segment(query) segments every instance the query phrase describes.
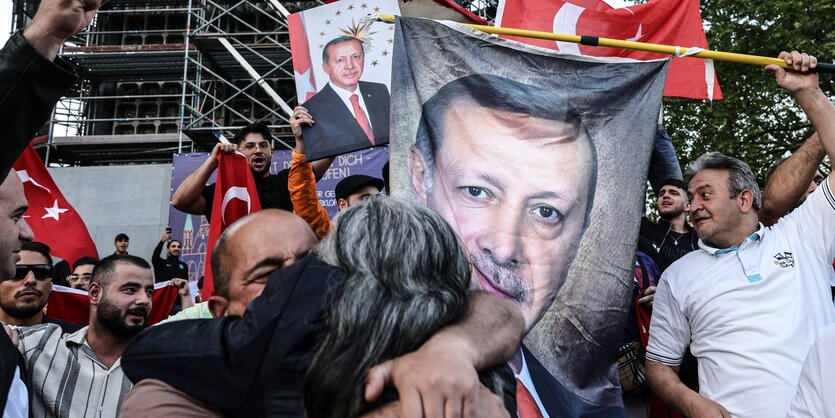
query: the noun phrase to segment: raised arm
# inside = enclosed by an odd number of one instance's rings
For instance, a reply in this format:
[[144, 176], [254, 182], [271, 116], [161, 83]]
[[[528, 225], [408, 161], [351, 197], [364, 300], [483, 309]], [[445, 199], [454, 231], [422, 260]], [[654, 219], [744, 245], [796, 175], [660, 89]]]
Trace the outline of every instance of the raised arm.
[[385, 385], [395, 385], [400, 398], [400, 417], [441, 416], [475, 416], [482, 386], [478, 379], [477, 371], [504, 363], [509, 360], [518, 349], [525, 327], [524, 320], [517, 306], [507, 300], [481, 292], [475, 292], [472, 297], [471, 305], [463, 320], [440, 330], [418, 350], [386, 362], [371, 369], [366, 378], [366, 399], [370, 402], [380, 396]]
[[[790, 93], [804, 111], [816, 130], [826, 153], [831, 159], [835, 160], [835, 107], [829, 99], [820, 88], [817, 73], [806, 72], [817, 65], [816, 57], [794, 51], [790, 53], [782, 51], [778, 57], [784, 59], [791, 67], [790, 71], [774, 65], [765, 67], [774, 73], [778, 85]], [[831, 175], [828, 180], [830, 188], [835, 188], [835, 180]]]
[[301, 125], [314, 123], [305, 107], [297, 106], [294, 110], [290, 123], [295, 136], [295, 148], [292, 154], [292, 159], [288, 179], [288, 187], [295, 214], [303, 218], [310, 226], [319, 238], [323, 237], [332, 229], [332, 223], [329, 215], [319, 200], [316, 188], [316, 179], [311, 164], [306, 161], [304, 143], [301, 133]]
[[75, 73], [67, 63], [56, 59], [57, 54], [66, 39], [84, 29], [91, 21], [96, 11], [104, 2], [100, 0], [43, 0], [31, 24], [20, 34], [13, 34], [0, 53], [0, 123], [4, 127], [0, 137], [0, 178], [5, 179], [14, 163], [40, 127], [49, 120], [53, 108], [62, 95], [66, 94], [76, 81]]
[[159, 242], [153, 251], [152, 258], [152, 264], [155, 270], [155, 275], [157, 269], [159, 269], [163, 266], [164, 260], [161, 255], [165, 242], [170, 238], [170, 234], [164, 233]]
[[760, 213], [760, 221], [766, 226], [771, 226], [780, 218], [795, 208], [813, 180], [822, 161], [826, 154], [818, 134], [814, 133], [789, 157], [777, 166], [767, 179], [762, 195], [762, 207]]
[[205, 214], [206, 201], [202, 194], [203, 188], [213, 172], [218, 168], [218, 155], [222, 152], [234, 152], [238, 147], [233, 144], [216, 144], [210, 156], [193, 172], [179, 185], [172, 198], [172, 205], [177, 209], [183, 212], [197, 215], [201, 215]]

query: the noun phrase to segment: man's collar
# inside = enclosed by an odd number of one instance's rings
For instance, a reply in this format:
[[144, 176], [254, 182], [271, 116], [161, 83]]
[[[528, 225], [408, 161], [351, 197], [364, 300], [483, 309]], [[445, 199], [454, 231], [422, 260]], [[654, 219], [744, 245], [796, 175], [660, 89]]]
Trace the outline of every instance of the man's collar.
[[66, 339], [66, 343], [68, 344], [72, 343], [76, 345], [82, 345], [85, 343], [88, 329], [89, 329], [89, 326], [85, 326], [77, 331], [68, 335]]
[[328, 83], [332, 89], [336, 92], [339, 97], [346, 101], [350, 100], [350, 97], [354, 94], [361, 95], [360, 90], [359, 82], [358, 82], [356, 90], [353, 92], [347, 90], [337, 86], [329, 81]]
[[765, 232], [765, 228], [763, 224], [759, 222], [759, 229], [753, 233], [743, 241], [741, 245], [724, 248], [716, 248], [709, 245], [700, 238], [698, 244], [701, 249], [711, 255], [715, 256], [742, 249], [759, 241], [763, 238]]

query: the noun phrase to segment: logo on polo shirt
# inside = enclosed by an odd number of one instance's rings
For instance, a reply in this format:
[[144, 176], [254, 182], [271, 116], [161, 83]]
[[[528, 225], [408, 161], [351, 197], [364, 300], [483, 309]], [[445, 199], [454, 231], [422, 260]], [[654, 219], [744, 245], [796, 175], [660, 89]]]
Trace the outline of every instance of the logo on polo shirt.
[[791, 252], [781, 252], [774, 255], [774, 259], [775, 259], [774, 263], [778, 266], [782, 268], [794, 267], [794, 261], [793, 256]]

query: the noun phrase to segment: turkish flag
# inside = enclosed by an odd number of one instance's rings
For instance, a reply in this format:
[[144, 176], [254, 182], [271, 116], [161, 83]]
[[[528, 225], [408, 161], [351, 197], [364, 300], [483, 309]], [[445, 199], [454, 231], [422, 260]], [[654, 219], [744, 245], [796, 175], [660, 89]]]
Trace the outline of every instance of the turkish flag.
[[[582, 36], [592, 36], [685, 47], [709, 48], [702, 24], [698, 0], [653, 0], [647, 3], [616, 9], [599, 0], [500, 0], [496, 21], [497, 26]], [[669, 96], [715, 100], [721, 99], [722, 95], [712, 61], [698, 58], [685, 57], [672, 59], [667, 77], [664, 95]], [[613, 56], [642, 60], [649, 60], [669, 57], [663, 54], [604, 47], [597, 47], [565, 42], [519, 37], [502, 36], [525, 43], [576, 55]]]
[[65, 260], [70, 266], [79, 258], [87, 256], [98, 258], [97, 250], [81, 217], [67, 201], [57, 186], [40, 158], [30, 144], [14, 165], [14, 169], [23, 183], [25, 196], [28, 202], [29, 208], [24, 215], [26, 221], [33, 231], [35, 240], [47, 244], [51, 249], [52, 254]]
[[[51, 317], [60, 319], [81, 325], [89, 324], [90, 305], [88, 292], [63, 286], [54, 285], [48, 300], [47, 315]], [[152, 308], [148, 318], [148, 325], [153, 325], [167, 318], [175, 302], [179, 296], [179, 288], [167, 281], [155, 284], [152, 296]]]
[[317, 91], [314, 73], [311, 67], [311, 61], [310, 50], [302, 14], [300, 13], [296, 13], [288, 15], [288, 27], [291, 46], [294, 77], [296, 81], [297, 95], [300, 104], [310, 99]]
[[261, 209], [256, 186], [247, 159], [243, 154], [237, 152], [228, 154], [222, 153], [218, 155], [218, 165], [215, 190], [206, 252], [203, 287], [201, 293], [202, 300], [206, 301], [214, 292], [214, 288], [211, 271], [211, 254], [213, 246], [225, 228], [244, 216]]

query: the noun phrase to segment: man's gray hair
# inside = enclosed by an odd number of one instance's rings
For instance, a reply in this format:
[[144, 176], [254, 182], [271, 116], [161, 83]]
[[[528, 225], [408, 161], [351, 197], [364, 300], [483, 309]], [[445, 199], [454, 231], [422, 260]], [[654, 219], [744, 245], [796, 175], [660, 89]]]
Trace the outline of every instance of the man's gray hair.
[[467, 311], [469, 302], [470, 266], [467, 256], [451, 227], [437, 214], [419, 205], [390, 198], [368, 199], [341, 213], [335, 229], [313, 250], [321, 260], [338, 268], [343, 272], [345, 279], [329, 290], [328, 311], [315, 354], [305, 379], [303, 393], [307, 417], [358, 416], [396, 398], [395, 392], [387, 391], [377, 402], [370, 404], [364, 400], [364, 379], [370, 367], [417, 349], [440, 328], [461, 318]]
[[718, 152], [710, 152], [704, 154], [689, 165], [685, 175], [685, 179], [688, 184], [697, 173], [706, 169], [718, 169], [728, 171], [729, 175], [728, 185], [731, 197], [734, 198], [747, 189], [751, 191], [753, 195], [753, 207], [755, 211], [759, 211], [761, 204], [761, 192], [759, 186], [753, 173], [747, 164], [740, 160], [723, 154]]

